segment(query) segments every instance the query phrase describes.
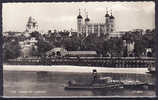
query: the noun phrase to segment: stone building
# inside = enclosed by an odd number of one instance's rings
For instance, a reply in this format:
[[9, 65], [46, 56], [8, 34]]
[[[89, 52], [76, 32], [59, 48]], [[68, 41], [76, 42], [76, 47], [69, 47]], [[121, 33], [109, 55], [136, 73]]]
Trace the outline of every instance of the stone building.
[[123, 42], [124, 47], [127, 49], [127, 56], [134, 56], [134, 54], [135, 42], [127, 42], [125, 39]]
[[37, 40], [33, 37], [31, 37], [25, 40], [26, 41], [21, 41], [19, 42], [21, 49], [21, 56], [24, 57], [29, 57], [34, 56], [34, 52], [38, 51], [37, 50], [37, 44], [36, 46]]
[[88, 14], [87, 14], [85, 19], [83, 21], [83, 16], [82, 18], [81, 13], [79, 9], [79, 15], [77, 17], [77, 27], [78, 37], [79, 35], [79, 34], [87, 36], [90, 34], [95, 34], [99, 37], [105, 35], [107, 35], [113, 32], [114, 32], [115, 28], [115, 18], [112, 14], [112, 10], [110, 15], [108, 12], [108, 10], [106, 10], [105, 18], [104, 22], [100, 23], [92, 23], [90, 22], [90, 18], [88, 16]]
[[26, 25], [26, 32], [31, 33], [35, 31], [38, 31], [38, 24], [36, 20], [30, 16]]

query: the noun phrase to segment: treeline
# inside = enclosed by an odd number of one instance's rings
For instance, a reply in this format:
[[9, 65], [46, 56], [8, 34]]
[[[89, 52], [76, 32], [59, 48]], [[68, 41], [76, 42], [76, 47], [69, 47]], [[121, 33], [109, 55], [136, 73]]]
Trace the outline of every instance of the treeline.
[[17, 58], [17, 57], [21, 56], [21, 46], [19, 43], [20, 41], [24, 41], [32, 37], [36, 38], [37, 42], [35, 45], [37, 47], [36, 49], [33, 45], [32, 50], [32, 56], [41, 56], [47, 52], [48, 51], [56, 47], [62, 47], [69, 51], [80, 51], [78, 50], [85, 51], [96, 51], [99, 57], [100, 56], [110, 56], [108, 55], [115, 56], [129, 56], [128, 53], [127, 49], [124, 45], [124, 41], [125, 39], [127, 43], [131, 43], [134, 42], [134, 50], [133, 52], [134, 56], [142, 56], [142, 53], [145, 52], [145, 48], [151, 48], [154, 54], [155, 50], [154, 46], [155, 44], [155, 30], [146, 30], [144, 35], [142, 32], [136, 31], [130, 32], [126, 32], [122, 37], [118, 38], [118, 37], [107, 39], [107, 36], [102, 36], [98, 37], [97, 35], [93, 34], [90, 35], [86, 37], [84, 36], [70, 35], [72, 36], [68, 35], [71, 33], [67, 32], [53, 32], [49, 31], [48, 34], [45, 34], [43, 35], [38, 32], [29, 33], [32, 34], [28, 37], [25, 37], [23, 34], [19, 36], [8, 36], [3, 37], [3, 54], [4, 60]]

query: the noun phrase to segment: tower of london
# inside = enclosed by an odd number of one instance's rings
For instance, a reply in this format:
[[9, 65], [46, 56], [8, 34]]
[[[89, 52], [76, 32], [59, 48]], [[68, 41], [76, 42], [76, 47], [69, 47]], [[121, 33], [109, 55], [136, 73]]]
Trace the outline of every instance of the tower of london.
[[115, 28], [115, 18], [112, 14], [112, 10], [111, 9], [111, 13], [110, 15], [107, 9], [106, 10], [105, 18], [104, 22], [100, 23], [91, 23], [90, 18], [89, 19], [88, 14], [86, 14], [86, 18], [85, 19], [82, 17], [80, 9], [79, 10], [79, 15], [77, 17], [77, 30], [78, 34], [80, 34], [86, 36], [90, 35], [91, 34], [95, 34], [99, 37], [101, 36], [108, 35], [113, 32], [114, 32]]

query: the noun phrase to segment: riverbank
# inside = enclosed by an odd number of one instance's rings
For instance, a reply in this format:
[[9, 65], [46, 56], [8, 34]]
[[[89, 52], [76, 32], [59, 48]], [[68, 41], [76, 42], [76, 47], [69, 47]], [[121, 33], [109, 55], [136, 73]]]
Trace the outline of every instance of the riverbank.
[[93, 69], [96, 69], [98, 73], [121, 73], [136, 74], [147, 74], [145, 73], [149, 72], [147, 68], [120, 68], [104, 67], [94, 67], [84, 66], [80, 66], [64, 65], [53, 65], [49, 66], [45, 65], [3, 65], [3, 70], [12, 71], [44, 71], [59, 72], [65, 72], [80, 73], [91, 73]]

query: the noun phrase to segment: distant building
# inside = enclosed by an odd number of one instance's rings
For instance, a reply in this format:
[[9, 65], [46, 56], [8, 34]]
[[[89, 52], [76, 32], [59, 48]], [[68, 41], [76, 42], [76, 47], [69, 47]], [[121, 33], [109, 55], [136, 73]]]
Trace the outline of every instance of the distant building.
[[145, 48], [145, 52], [146, 50], [145, 55], [148, 57], [152, 57], [153, 53], [152, 55], [153, 51], [152, 53], [152, 48]]
[[126, 40], [124, 40], [123, 43], [124, 47], [126, 47], [127, 51], [127, 56], [134, 56], [134, 50], [135, 46], [134, 48], [135, 43], [133, 42], [126, 42]]
[[77, 36], [77, 32], [75, 30], [71, 29], [69, 35], [69, 37], [72, 37]]
[[97, 52], [95, 51], [67, 51], [66, 49], [62, 48], [53, 48], [53, 49], [47, 52], [46, 53], [47, 56], [52, 57], [57, 57], [68, 56], [71, 57], [69, 56], [73, 57], [86, 56], [97, 56]]
[[67, 50], [63, 48], [53, 48], [53, 49], [47, 52], [46, 51], [46, 55], [50, 57], [61, 56], [65, 56], [67, 54]]
[[33, 51], [34, 53], [37, 49], [37, 44], [36, 46], [37, 41], [34, 37], [30, 37], [32, 38], [27, 39], [24, 41], [20, 41], [19, 43], [21, 47], [21, 56], [24, 57], [29, 57], [33, 56]]
[[145, 31], [142, 29], [133, 29], [133, 32], [137, 32], [142, 33]]
[[76, 56], [78, 57], [83, 56], [87, 56], [85, 57], [90, 56], [97, 56], [97, 52], [95, 51], [68, 51], [67, 56]]
[[8, 37], [17, 37], [22, 35], [24, 33], [20, 32], [8, 31], [7, 32], [3, 32], [3, 36]]
[[35, 31], [38, 31], [38, 24], [36, 20], [30, 16], [26, 25], [26, 32], [31, 33]]
[[120, 32], [122, 31], [118, 32], [111, 32], [108, 37], [109, 39], [112, 38], [117, 38], [115, 37], [119, 38], [123, 36], [126, 32]]
[[108, 14], [108, 11], [106, 11], [105, 18], [105, 22], [101, 23], [90, 23], [90, 20], [87, 13], [87, 16], [83, 22], [83, 16], [82, 18], [81, 13], [79, 9], [79, 15], [77, 17], [77, 31], [79, 36], [79, 34], [87, 36], [90, 34], [95, 34], [99, 37], [103, 35], [107, 35], [111, 33], [112, 32], [114, 32], [115, 28], [115, 18], [112, 14], [112, 10], [111, 12], [111, 15]]

